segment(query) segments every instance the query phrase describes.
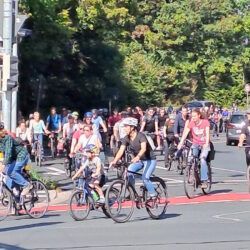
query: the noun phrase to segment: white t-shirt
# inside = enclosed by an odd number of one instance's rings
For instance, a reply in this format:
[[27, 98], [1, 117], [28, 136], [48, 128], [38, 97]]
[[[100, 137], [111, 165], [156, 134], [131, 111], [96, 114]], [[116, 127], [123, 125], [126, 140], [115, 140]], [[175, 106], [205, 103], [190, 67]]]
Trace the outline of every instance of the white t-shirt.
[[83, 162], [82, 163], [85, 169], [87, 167], [91, 170], [92, 170], [93, 173], [95, 173], [98, 165], [102, 166], [101, 167], [100, 175], [103, 175], [104, 173], [103, 166], [99, 157], [95, 156], [97, 157], [95, 157], [91, 160], [88, 159]]
[[96, 134], [92, 134], [91, 136], [87, 138], [84, 134], [82, 134], [79, 139], [80, 144], [81, 142], [82, 148], [85, 148], [86, 146], [91, 144], [96, 145], [96, 140], [97, 142], [98, 138]]

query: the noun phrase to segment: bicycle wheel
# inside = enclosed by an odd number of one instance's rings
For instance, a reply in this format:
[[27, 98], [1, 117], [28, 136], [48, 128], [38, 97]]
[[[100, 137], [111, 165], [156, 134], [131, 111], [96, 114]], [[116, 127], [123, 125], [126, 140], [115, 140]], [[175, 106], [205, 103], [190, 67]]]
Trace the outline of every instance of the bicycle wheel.
[[54, 160], [55, 157], [55, 143], [53, 138], [50, 138], [50, 143], [51, 151], [51, 155]]
[[11, 210], [12, 206], [12, 197], [10, 192], [9, 191], [6, 187], [2, 187], [0, 191], [0, 221], [4, 220], [7, 217]]
[[117, 180], [113, 182], [112, 182], [110, 186], [108, 188], [106, 192], [106, 199], [105, 197], [106, 203], [105, 202], [107, 211], [110, 216], [115, 222], [122, 223], [128, 221], [131, 217], [134, 211], [135, 203], [134, 197], [134, 193], [132, 187], [125, 185], [125, 181], [123, 180]]
[[204, 194], [208, 194], [211, 190], [212, 182], [212, 174], [210, 162], [207, 163], [208, 167], [208, 175], [207, 188], [202, 188], [202, 190]]
[[71, 177], [71, 168], [69, 160], [65, 160], [64, 163], [64, 169], [67, 177]]
[[190, 165], [192, 166], [187, 166], [185, 170], [184, 177], [184, 188], [186, 196], [190, 199], [194, 197], [196, 192], [197, 184], [195, 183], [197, 183], [194, 170], [194, 165]]
[[32, 183], [33, 187], [30, 192], [24, 199], [23, 205], [26, 212], [30, 217], [35, 218], [40, 218], [44, 216], [44, 215], [47, 211], [49, 204], [49, 196], [48, 191], [46, 187], [41, 181], [37, 180], [34, 180], [30, 183]]
[[250, 194], [250, 164], [247, 168], [247, 179], [248, 191]]
[[148, 196], [148, 191], [145, 189], [144, 188], [143, 195], [144, 199], [146, 202], [146, 209], [149, 215], [152, 219], [160, 219], [165, 214], [167, 207], [168, 203], [167, 196], [167, 187], [165, 183], [161, 178], [157, 177], [151, 177], [150, 179], [154, 186], [157, 194], [156, 199], [148, 200], [147, 202]]
[[38, 167], [41, 167], [42, 160], [41, 157], [41, 147], [40, 143], [37, 143], [36, 154], [35, 158], [36, 164]]
[[90, 211], [90, 202], [87, 195], [81, 190], [76, 190], [71, 196], [69, 205], [70, 207], [70, 214], [73, 219], [77, 221], [81, 221], [87, 218], [88, 215]]

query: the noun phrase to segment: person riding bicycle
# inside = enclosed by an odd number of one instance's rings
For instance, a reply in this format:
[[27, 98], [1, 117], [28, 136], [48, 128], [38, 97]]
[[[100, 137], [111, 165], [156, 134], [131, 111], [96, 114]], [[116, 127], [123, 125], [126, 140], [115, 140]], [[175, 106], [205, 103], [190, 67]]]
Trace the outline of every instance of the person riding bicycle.
[[38, 112], [34, 112], [34, 119], [30, 122], [30, 126], [29, 128], [31, 132], [32, 138], [32, 152], [31, 152], [33, 155], [36, 149], [35, 148], [36, 144], [33, 142], [38, 141], [39, 141], [41, 149], [41, 158], [43, 159], [44, 150], [43, 147], [43, 137], [44, 133], [49, 133], [46, 128], [43, 120], [41, 119], [40, 118], [40, 113]]
[[183, 134], [180, 141], [178, 145], [178, 149], [180, 150], [181, 149], [183, 145], [185, 140], [191, 131], [192, 139], [191, 138], [192, 144], [191, 149], [189, 155], [190, 157], [193, 152], [194, 157], [195, 156], [199, 156], [199, 152], [200, 153], [201, 165], [201, 176], [202, 188], [207, 188], [208, 174], [207, 156], [208, 156], [210, 149], [210, 125], [208, 120], [201, 117], [201, 113], [199, 109], [193, 109], [191, 115], [191, 119], [190, 123], [186, 126], [183, 132]]
[[[143, 118], [140, 131], [141, 132], [145, 131], [147, 133], [154, 133], [156, 136], [157, 142], [157, 146], [156, 150], [160, 150], [161, 149], [160, 142], [159, 132], [158, 125], [158, 117], [155, 113], [154, 108], [150, 107], [147, 112], [147, 113]], [[155, 139], [153, 138], [152, 138], [153, 140]]]
[[46, 130], [50, 131], [50, 132], [54, 133], [55, 137], [55, 149], [56, 147], [58, 138], [60, 133], [62, 129], [61, 121], [61, 117], [60, 115], [56, 113], [56, 108], [54, 107], [53, 106], [50, 110], [50, 115], [47, 117], [46, 122]]
[[104, 183], [105, 181], [105, 177], [104, 173], [103, 166], [100, 159], [96, 154], [98, 150], [98, 149], [95, 145], [91, 144], [88, 144], [84, 149], [85, 155], [86, 153], [87, 160], [83, 160], [81, 166], [74, 176], [73, 175], [72, 180], [74, 180], [82, 174], [84, 174], [86, 178], [87, 176], [88, 178], [88, 171], [91, 175], [91, 180], [89, 184], [90, 188], [95, 188], [100, 198], [96, 201], [99, 203], [105, 203], [105, 200], [103, 192], [101, 187]]
[[250, 166], [250, 110], [247, 110], [247, 120], [245, 126], [242, 128], [241, 133], [239, 138], [239, 142], [238, 147], [242, 147], [245, 140], [246, 140], [246, 145], [247, 147], [245, 148], [246, 162], [247, 166]]
[[4, 156], [4, 160], [2, 166], [1, 164], [0, 171], [2, 172], [4, 171], [7, 175], [7, 180], [6, 184], [9, 189], [14, 189], [18, 192], [19, 188], [22, 187], [22, 191], [21, 195], [26, 196], [33, 187], [34, 186], [30, 183], [23, 177], [22, 172], [23, 167], [28, 163], [29, 159], [29, 155], [27, 149], [9, 135], [7, 135], [4, 125], [1, 121], [0, 126], [0, 152], [3, 152]]
[[[138, 121], [136, 118], [128, 117], [123, 120], [123, 122], [127, 136], [122, 140], [122, 144], [114, 159], [110, 164], [110, 168], [111, 166], [116, 164], [118, 160], [120, 160], [124, 153], [128, 145], [134, 157], [131, 162], [128, 168], [129, 171], [136, 172], [144, 168], [142, 176], [142, 180], [144, 184], [147, 189], [150, 196], [149, 198], [155, 198], [156, 194], [154, 187], [151, 181], [150, 182], [150, 177], [154, 171], [156, 167], [156, 157], [153, 152], [150, 145], [147, 140], [146, 136], [141, 132], [137, 132]], [[129, 182], [133, 185], [135, 185], [135, 179], [134, 174], [128, 172]]]
[[176, 115], [174, 126], [174, 135], [177, 139], [178, 142], [180, 140], [178, 139], [182, 136], [185, 126], [186, 123], [189, 119], [188, 113], [188, 109], [187, 105], [183, 105], [181, 109], [181, 112]]
[[173, 144], [178, 143], [176, 138], [174, 135], [174, 130], [175, 116], [174, 114], [170, 114], [168, 119], [166, 120], [163, 131], [165, 140], [165, 154], [164, 158], [165, 166], [167, 169], [169, 166], [169, 154], [171, 155], [175, 152], [169, 152], [170, 145]]

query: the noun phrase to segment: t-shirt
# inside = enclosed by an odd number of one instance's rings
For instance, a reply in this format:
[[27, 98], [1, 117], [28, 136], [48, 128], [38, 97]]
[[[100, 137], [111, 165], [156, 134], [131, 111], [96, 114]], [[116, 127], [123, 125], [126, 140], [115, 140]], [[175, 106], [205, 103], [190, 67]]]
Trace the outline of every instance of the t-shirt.
[[165, 123], [166, 123], [167, 115], [163, 115], [165, 116], [158, 116], [159, 128], [164, 127]]
[[39, 122], [37, 122], [34, 120], [33, 119], [30, 123], [30, 130], [35, 134], [43, 134], [45, 129], [45, 125], [43, 120], [39, 120]]
[[127, 147], [129, 146], [130, 151], [132, 152], [133, 156], [137, 156], [138, 154], [141, 149], [141, 144], [142, 142], [146, 142], [147, 145], [145, 154], [144, 154], [139, 158], [142, 160], [147, 160], [156, 159], [156, 157], [153, 152], [147, 140], [145, 135], [143, 133], [139, 132], [136, 136], [134, 140], [130, 140], [129, 136], [124, 137], [122, 140], [122, 145], [123, 145]]
[[155, 116], [146, 116], [148, 115], [144, 116], [143, 121], [144, 123], [145, 121], [145, 125], [144, 130], [150, 133], [155, 132], [155, 122], [158, 122], [158, 116], [154, 115]]
[[63, 130], [67, 131], [66, 132], [66, 138], [71, 140], [75, 131], [77, 130], [77, 124], [73, 124], [73, 126], [68, 123], [67, 123], [63, 125]]
[[93, 134], [89, 137], [88, 138], [84, 135], [86, 134], [82, 134], [79, 139], [79, 141], [82, 145], [82, 148], [85, 148], [86, 146], [91, 144], [96, 145], [96, 142], [98, 139], [97, 135]]
[[119, 120], [116, 124], [115, 122], [114, 130], [118, 130], [119, 138], [120, 140], [126, 136], [127, 134], [125, 131], [125, 127], [121, 119], [120, 122]]
[[56, 114], [55, 115], [51, 116], [53, 115], [49, 115], [47, 118], [47, 120], [46, 120], [49, 125], [49, 129], [52, 131], [55, 131], [59, 129], [59, 124], [61, 123], [61, 119], [60, 115]]
[[77, 142], [82, 134], [82, 131], [80, 130], [76, 130], [78, 131], [75, 131], [72, 138], [77, 140]]
[[89, 159], [83, 160], [82, 164], [84, 167], [84, 168], [88, 167], [93, 173], [96, 173], [97, 166], [100, 165], [101, 167], [100, 175], [96, 177], [99, 177], [104, 174], [104, 171], [103, 166], [101, 162], [101, 159], [100, 158], [96, 156], [97, 157], [95, 157], [91, 160]]
[[206, 127], [210, 127], [209, 122], [208, 120], [204, 119], [203, 119], [198, 123], [200, 124], [195, 124], [195, 122], [194, 121], [190, 121], [190, 124], [189, 122], [188, 126], [191, 131], [193, 144], [200, 145], [202, 146], [203, 145], [206, 143]]
[[101, 122], [102, 124], [103, 122], [103, 118], [102, 120], [101, 116], [97, 116], [96, 118], [92, 118], [92, 123], [95, 124], [97, 130], [99, 130]]
[[246, 142], [247, 146], [250, 146], [250, 121], [248, 121], [248, 122], [242, 129], [241, 133], [244, 134], [245, 134], [246, 138]]

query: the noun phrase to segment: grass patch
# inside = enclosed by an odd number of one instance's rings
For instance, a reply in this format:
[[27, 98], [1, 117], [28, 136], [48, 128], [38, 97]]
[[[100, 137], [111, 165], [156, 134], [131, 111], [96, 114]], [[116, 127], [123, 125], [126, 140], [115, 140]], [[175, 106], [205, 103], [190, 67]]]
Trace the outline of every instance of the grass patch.
[[32, 179], [35, 179], [40, 181], [44, 183], [44, 184], [48, 190], [53, 190], [57, 188], [58, 187], [58, 183], [54, 180], [51, 180], [51, 178], [47, 178], [43, 176], [39, 173], [38, 172], [38, 171], [32, 168], [29, 172]]

